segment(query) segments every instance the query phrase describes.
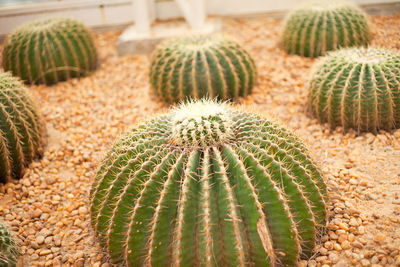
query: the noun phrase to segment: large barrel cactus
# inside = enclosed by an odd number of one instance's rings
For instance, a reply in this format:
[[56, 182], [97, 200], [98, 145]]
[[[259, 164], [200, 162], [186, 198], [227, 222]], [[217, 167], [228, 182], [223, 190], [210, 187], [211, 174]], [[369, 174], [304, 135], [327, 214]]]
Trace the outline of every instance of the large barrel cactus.
[[400, 53], [377, 48], [361, 49], [352, 48], [334, 52], [323, 58], [314, 71], [309, 88], [309, 101], [312, 111], [321, 123], [329, 123], [331, 127], [342, 126], [346, 129], [352, 128], [358, 131], [365, 131], [376, 132], [380, 129], [387, 130], [400, 127]]
[[26, 89], [18, 79], [13, 77], [8, 73], [0, 72], [0, 182], [7, 182], [12, 178], [20, 178], [24, 171], [25, 166], [29, 164], [32, 160], [41, 154], [43, 150], [43, 143], [44, 127], [38, 113], [36, 105]]
[[296, 54], [307, 57], [317, 57], [323, 55], [328, 51], [337, 49], [342, 47], [361, 46], [367, 46], [370, 39], [370, 32], [369, 25], [366, 14], [357, 7], [349, 3], [332, 0], [319, 0], [306, 3], [293, 10], [287, 15], [283, 36], [283, 48], [290, 54]]
[[13, 75], [18, 76], [27, 83], [39, 83], [52, 84], [57, 82], [66, 80], [72, 77], [79, 77], [85, 75], [97, 67], [97, 55], [91, 33], [83, 24], [73, 19], [65, 18], [50, 18], [32, 22], [18, 28], [5, 39], [3, 53], [3, 66], [6, 71], [11, 71]]
[[198, 99], [206, 96], [219, 99], [230, 100], [245, 96], [251, 93], [252, 88], [256, 80], [256, 67], [251, 57], [240, 45], [230, 38], [224, 35], [218, 34], [212, 35], [191, 35], [169, 39], [161, 43], [156, 49], [152, 56], [150, 71], [150, 81], [155, 94], [164, 101], [169, 103], [178, 102], [189, 98]]
[[101, 165], [91, 190], [91, 221], [100, 242], [107, 250], [113, 263], [124, 266], [274, 266], [278, 265], [295, 266], [300, 258], [311, 256], [318, 237], [326, 222], [326, 210], [327, 192], [321, 173], [315, 165], [303, 144], [291, 133], [261, 116], [234, 109], [228, 105], [204, 100], [181, 105], [169, 113], [155, 118], [135, 128], [118, 141]]
[[0, 223], [0, 266], [5, 267], [11, 267], [16, 266], [20, 252], [19, 247], [14, 237], [8, 229], [3, 223]]

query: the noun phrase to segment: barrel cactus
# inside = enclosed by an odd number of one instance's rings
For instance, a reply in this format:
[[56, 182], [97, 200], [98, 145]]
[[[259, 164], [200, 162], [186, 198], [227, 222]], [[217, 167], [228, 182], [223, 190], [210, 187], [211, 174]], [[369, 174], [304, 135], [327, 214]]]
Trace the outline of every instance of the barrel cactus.
[[8, 229], [3, 223], [0, 223], [0, 266], [9, 267], [11, 267], [16, 266], [20, 252], [19, 247], [14, 237]]
[[359, 132], [364, 131], [376, 132], [381, 129], [388, 130], [400, 127], [400, 53], [378, 48], [350, 48], [330, 53], [317, 65], [312, 77], [309, 88], [309, 102], [313, 113], [321, 123], [328, 123], [333, 128], [341, 125], [344, 129], [353, 128]]
[[3, 53], [3, 68], [7, 71], [11, 71], [14, 75], [19, 77], [28, 83], [38, 84], [39, 83], [51, 84], [71, 78], [83, 76], [97, 67], [97, 55], [91, 33], [83, 24], [73, 19], [67, 18], [50, 18], [32, 22], [24, 25], [18, 28], [5, 39]]
[[370, 39], [370, 32], [368, 20], [366, 14], [356, 6], [346, 2], [326, 0], [309, 2], [300, 6], [288, 14], [286, 21], [283, 36], [283, 48], [290, 54], [295, 54], [307, 57], [317, 57], [326, 54], [327, 51], [334, 50], [342, 47], [363, 46], [367, 46]]
[[150, 71], [150, 81], [155, 94], [164, 101], [168, 103], [178, 102], [189, 98], [198, 99], [207, 96], [213, 98], [228, 100], [236, 99], [238, 97], [244, 97], [251, 93], [252, 88], [256, 80], [256, 67], [251, 57], [241, 46], [228, 36], [217, 34], [212, 35], [191, 35], [169, 39], [163, 42], [157, 47], [152, 56]]
[[12, 178], [20, 178], [24, 171], [25, 166], [42, 153], [43, 145], [44, 126], [38, 113], [36, 105], [26, 89], [18, 79], [13, 77], [8, 73], [0, 72], [0, 182], [7, 182]]
[[305, 258], [311, 255], [318, 237], [326, 222], [326, 210], [327, 192], [322, 176], [302, 143], [292, 134], [277, 124], [258, 115], [235, 109], [229, 105], [207, 100], [200, 100], [184, 104], [147, 122], [135, 127], [117, 142], [100, 167], [91, 190], [91, 221], [100, 242], [107, 250], [114, 264], [125, 266], [272, 266], [280, 264], [287, 266], [295, 266], [300, 258]]

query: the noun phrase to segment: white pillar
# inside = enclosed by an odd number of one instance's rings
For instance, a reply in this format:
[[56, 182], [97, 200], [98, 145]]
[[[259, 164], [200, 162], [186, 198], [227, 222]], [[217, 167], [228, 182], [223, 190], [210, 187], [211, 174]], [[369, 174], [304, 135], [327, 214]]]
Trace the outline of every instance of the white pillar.
[[205, 0], [175, 0], [175, 1], [178, 5], [182, 11], [185, 19], [193, 29], [197, 29], [202, 27], [204, 24], [206, 16], [204, 1]]
[[150, 26], [152, 18], [151, 17], [150, 13], [151, 9], [150, 6], [150, 2], [147, 0], [132, 0], [133, 4], [133, 10], [135, 26], [136, 30], [143, 33], [150, 32]]

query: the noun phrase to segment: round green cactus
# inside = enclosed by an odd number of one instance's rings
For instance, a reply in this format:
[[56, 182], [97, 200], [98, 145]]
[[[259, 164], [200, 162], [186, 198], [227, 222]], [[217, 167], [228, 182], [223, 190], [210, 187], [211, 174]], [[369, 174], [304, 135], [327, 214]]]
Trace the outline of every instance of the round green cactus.
[[376, 132], [381, 129], [388, 130], [400, 127], [400, 54], [379, 48], [351, 48], [329, 53], [316, 67], [309, 88], [309, 102], [313, 113], [321, 123], [329, 123], [330, 127], [342, 126], [346, 129], [352, 128], [358, 131], [365, 131]]
[[16, 266], [20, 252], [19, 247], [14, 237], [11, 233], [3, 223], [0, 223], [0, 266], [8, 267], [12, 267]]
[[90, 31], [81, 23], [75, 20], [67, 18], [48, 18], [50, 19], [39, 20], [22, 26], [18, 28], [5, 39], [3, 53], [3, 68], [7, 71], [11, 71], [14, 75], [19, 77], [26, 82], [35, 84], [40, 83], [51, 84], [66, 80], [73, 77], [80, 77], [97, 68], [97, 54]]
[[43, 145], [44, 126], [38, 113], [36, 105], [26, 89], [18, 79], [13, 77], [8, 73], [0, 72], [0, 182], [7, 182], [12, 178], [20, 178], [23, 174], [25, 166], [42, 153]]
[[334, 50], [342, 47], [361, 46], [367, 46], [370, 39], [370, 32], [369, 25], [366, 14], [356, 6], [346, 2], [326, 0], [319, 0], [304, 4], [295, 9], [287, 15], [283, 36], [283, 48], [290, 54], [295, 54], [307, 57], [317, 57], [326, 54], [327, 51]]
[[252, 88], [256, 80], [256, 67], [251, 57], [242, 47], [229, 37], [219, 34], [212, 35], [192, 35], [174, 38], [162, 42], [156, 49], [152, 56], [150, 71], [150, 81], [155, 94], [164, 101], [169, 103], [178, 102], [190, 98], [195, 99], [199, 99], [206, 96], [225, 100], [230, 100], [246, 96], [251, 93]]
[[91, 221], [100, 242], [107, 250], [113, 263], [129, 266], [275, 266], [279, 264], [295, 266], [300, 258], [306, 258], [311, 255], [319, 234], [326, 223], [326, 211], [327, 191], [321, 174], [302, 143], [292, 134], [278, 125], [260, 116], [235, 109], [228, 105], [206, 100], [201, 100], [181, 105], [168, 113], [157, 117], [136, 127], [117, 142], [100, 167], [91, 190]]

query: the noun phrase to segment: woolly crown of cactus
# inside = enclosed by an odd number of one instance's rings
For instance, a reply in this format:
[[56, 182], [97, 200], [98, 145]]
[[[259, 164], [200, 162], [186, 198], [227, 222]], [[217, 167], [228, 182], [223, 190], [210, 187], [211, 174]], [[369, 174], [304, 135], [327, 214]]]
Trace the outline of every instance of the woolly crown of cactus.
[[19, 247], [14, 237], [8, 229], [4, 224], [0, 222], [0, 266], [8, 267], [12, 267], [16, 266], [18, 258], [21, 254], [20, 253]]
[[153, 53], [151, 61], [150, 72], [150, 81], [155, 94], [164, 101], [170, 103], [182, 101], [188, 98], [199, 99], [207, 96], [212, 98], [216, 98], [230, 100], [245, 96], [251, 93], [252, 88], [256, 80], [256, 67], [250, 55], [235, 41], [231, 38], [227, 36], [219, 34], [211, 35], [191, 35], [169, 39], [160, 44]]
[[278, 125], [260, 116], [235, 109], [228, 105], [206, 100], [201, 100], [181, 105], [168, 113], [157, 117], [134, 128], [118, 141], [101, 165], [91, 189], [91, 221], [100, 242], [107, 250], [113, 263], [130, 266], [194, 266], [198, 265], [213, 266], [274, 266], [278, 265], [295, 266], [299, 259], [311, 256], [318, 236], [326, 222], [326, 210], [327, 192], [322, 176], [302, 143], [292, 134]]
[[3, 57], [3, 68], [7, 71], [11, 71], [14, 75], [19, 77], [26, 82], [35, 84], [40, 83], [51, 84], [74, 77], [81, 77], [96, 69], [97, 65], [97, 54], [90, 31], [81, 23], [73, 19], [67, 18], [49, 18], [32, 22], [21, 26], [8, 36], [4, 42]]
[[44, 127], [36, 106], [28, 91], [19, 80], [8, 73], [0, 72], [0, 182], [8, 182], [12, 178], [18, 179], [23, 175], [25, 167], [35, 158], [41, 155], [43, 151], [44, 139]]
[[334, 50], [342, 47], [363, 46], [367, 46], [370, 39], [370, 30], [367, 15], [357, 7], [350, 3], [342, 1], [320, 0], [308, 2], [291, 11], [287, 16], [283, 34], [283, 48], [290, 54], [296, 54], [307, 57], [317, 57], [326, 54], [327, 51]]
[[329, 123], [331, 127], [342, 126], [346, 129], [353, 128], [359, 132], [364, 131], [376, 132], [381, 129], [386, 130], [400, 127], [400, 53], [379, 48], [353, 48], [333, 52], [321, 60], [316, 66], [309, 87], [309, 102], [313, 113], [321, 123]]

